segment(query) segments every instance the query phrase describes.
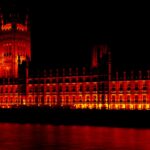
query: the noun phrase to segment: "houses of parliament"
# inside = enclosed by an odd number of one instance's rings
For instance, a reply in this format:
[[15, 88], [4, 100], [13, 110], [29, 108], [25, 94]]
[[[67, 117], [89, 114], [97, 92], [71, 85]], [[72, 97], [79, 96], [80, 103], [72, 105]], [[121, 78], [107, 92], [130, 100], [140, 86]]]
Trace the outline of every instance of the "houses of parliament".
[[96, 109], [119, 110], [121, 109], [126, 110], [150, 110], [150, 74], [149, 69], [144, 76], [142, 71], [138, 71], [138, 75], [135, 77], [134, 71], [131, 71], [129, 76], [126, 71], [120, 73], [116, 72], [114, 77], [112, 74], [111, 51], [107, 45], [98, 45], [94, 46], [92, 50], [92, 54], [91, 65], [87, 68], [68, 68], [45, 70], [42, 75], [32, 76], [29, 72], [29, 65], [31, 61], [31, 46], [30, 29], [29, 20], [28, 16], [24, 16], [24, 20], [20, 21], [18, 16], [15, 14], [11, 14], [6, 19], [2, 12], [0, 12], [0, 108], [10, 108], [26, 106], [38, 106], [36, 107], [46, 106], [50, 108], [59, 107], [65, 107], [73, 109]]

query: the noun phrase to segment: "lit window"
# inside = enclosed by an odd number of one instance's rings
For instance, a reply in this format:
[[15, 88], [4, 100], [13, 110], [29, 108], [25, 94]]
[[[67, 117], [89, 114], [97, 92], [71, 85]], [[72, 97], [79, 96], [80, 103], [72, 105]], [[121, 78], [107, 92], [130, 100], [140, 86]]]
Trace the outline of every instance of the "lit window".
[[96, 85], [94, 85], [93, 90], [96, 91], [97, 89], [96, 90]]
[[14, 102], [13, 101], [12, 96], [10, 99], [10, 103]]
[[5, 100], [6, 104], [8, 102], [8, 98], [6, 96]]
[[131, 85], [129, 84], [128, 83], [127, 90], [131, 90]]
[[82, 102], [82, 97], [81, 95], [79, 101]]
[[74, 85], [72, 88], [73, 93], [74, 92], [76, 91], [76, 87]]
[[93, 97], [94, 102], [96, 102], [96, 96]]
[[32, 86], [29, 91], [32, 92], [33, 90]]
[[54, 85], [52, 91], [55, 92], [56, 92], [56, 87]]
[[80, 91], [84, 90], [83, 89], [83, 86], [81, 84], [79, 90]]
[[62, 92], [62, 86], [59, 86], [59, 92]]
[[115, 91], [115, 84], [113, 84], [112, 87], [112, 91]]
[[120, 98], [120, 102], [123, 102], [122, 97], [121, 95]]
[[120, 91], [124, 90], [123, 89], [123, 84], [120, 84]]
[[90, 99], [88, 95], [86, 98], [87, 103], [88, 101], [89, 103], [89, 99]]
[[5, 92], [8, 93], [8, 88], [7, 89], [6, 87]]
[[69, 96], [66, 96], [66, 103], [70, 102], [69, 101]]
[[137, 104], [138, 100], [138, 95], [136, 95], [135, 97], [135, 101]]
[[127, 102], [130, 102], [130, 96], [127, 96]]
[[138, 90], [138, 84], [135, 84], [135, 90]]
[[146, 95], [144, 95], [143, 98], [143, 102], [146, 102]]
[[29, 103], [33, 102], [32, 101], [31, 97], [29, 97]]
[[50, 99], [51, 98], [47, 97], [47, 103], [49, 103]]
[[112, 102], [115, 102], [115, 96], [113, 94], [112, 98]]
[[75, 102], [75, 96], [73, 96], [73, 102]]
[[86, 91], [90, 91], [89, 85], [86, 86]]
[[66, 87], [66, 92], [70, 91], [69, 90], [69, 87], [67, 85]]
[[143, 86], [143, 90], [147, 90], [147, 85], [146, 82]]
[[53, 100], [54, 104], [56, 101], [56, 97], [54, 95]]

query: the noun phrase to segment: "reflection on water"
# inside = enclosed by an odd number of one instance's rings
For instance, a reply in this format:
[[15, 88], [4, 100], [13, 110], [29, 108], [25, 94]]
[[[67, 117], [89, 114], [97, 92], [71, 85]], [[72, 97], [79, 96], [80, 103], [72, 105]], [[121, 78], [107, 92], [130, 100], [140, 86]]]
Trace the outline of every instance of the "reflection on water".
[[74, 149], [81, 150], [96, 150], [94, 149], [103, 150], [150, 150], [150, 141], [149, 143], [150, 135], [150, 129], [143, 129], [121, 128], [102, 127], [82, 126], [54, 126], [50, 125], [28, 124], [18, 124], [4, 123], [0, 123], [0, 150], [13, 150], [11, 149], [18, 150], [76, 150]]

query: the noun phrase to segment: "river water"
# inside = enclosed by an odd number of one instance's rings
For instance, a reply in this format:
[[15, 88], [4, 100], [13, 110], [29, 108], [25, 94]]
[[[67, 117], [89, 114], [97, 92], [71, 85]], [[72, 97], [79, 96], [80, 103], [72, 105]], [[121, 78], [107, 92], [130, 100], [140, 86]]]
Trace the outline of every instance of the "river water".
[[123, 128], [105, 127], [85, 126], [75, 126], [51, 125], [29, 124], [24, 124], [4, 123], [0, 123], [0, 150], [150, 150], [150, 129], [145, 129]]

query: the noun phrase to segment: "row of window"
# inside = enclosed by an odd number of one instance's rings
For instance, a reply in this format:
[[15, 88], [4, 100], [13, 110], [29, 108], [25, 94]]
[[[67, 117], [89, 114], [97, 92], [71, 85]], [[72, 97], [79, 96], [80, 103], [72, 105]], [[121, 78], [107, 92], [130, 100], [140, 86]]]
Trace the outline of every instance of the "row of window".
[[[131, 90], [132, 89], [137, 90], [142, 89], [143, 90], [147, 90], [148, 88], [148, 86], [144, 85], [141, 89], [139, 86], [135, 85], [133, 89], [133, 86], [131, 89], [131, 85], [128, 85], [126, 89], [122, 87], [124, 86], [120, 85], [119, 89], [120, 91], [127, 90]], [[113, 92], [114, 90], [115, 92], [116, 88], [113, 84], [112, 89]]]
[[45, 80], [47, 81], [41, 80], [29, 80], [30, 85], [31, 84], [35, 84], [42, 83], [40, 84], [44, 83], [42, 84], [47, 83], [58, 83], [56, 82], [60, 83], [64, 83], [63, 82], [67, 83], [82, 82], [93, 82], [91, 81], [96, 82], [97, 80], [97, 78], [85, 78], [85, 81], [84, 78], [78, 78], [80, 79], [74, 78], [68, 78], [62, 79], [64, 78], [59, 78], [58, 80], [55, 78], [51, 80], [49, 79]]
[[[12, 45], [4, 45], [4, 50], [7, 51], [12, 51], [12, 47], [13, 49]], [[20, 51], [25, 51], [25, 46], [16, 46], [15, 48], [19, 50]]]
[[[94, 85], [91, 89], [90, 86], [86, 86], [84, 89], [82, 85], [78, 87], [80, 88], [78, 90], [76, 86], [73, 86], [69, 88], [69, 86], [67, 86], [63, 88], [62, 87], [61, 85], [59, 88], [59, 92], [69, 92], [84, 91], [91, 91], [89, 90], [96, 91], [97, 89], [96, 85], [95, 87]], [[34, 92], [32, 91], [37, 92], [44, 92], [44, 87], [43, 86], [41, 87], [30, 88], [29, 91], [30, 92]], [[49, 87], [46, 88], [46, 92], [56, 92], [57, 91], [56, 86], [53, 86], [52, 89]]]
[[[143, 100], [136, 99], [133, 101], [132, 101], [129, 99], [128, 98], [126, 102], [128, 102], [126, 103], [135, 102], [136, 103], [141, 102], [146, 103], [146, 100], [142, 99]], [[124, 100], [120, 99], [119, 101], [114, 99], [113, 98], [111, 102], [118, 102], [122, 103], [125, 102]]]
[[12, 53], [11, 52], [8, 52], [4, 53], [4, 57], [5, 55], [7, 57], [12, 55]]
[[[51, 87], [53, 88], [47, 87], [46, 88], [46, 92], [73, 92], [80, 91], [80, 92], [85, 91], [89, 92], [90, 91], [97, 91], [97, 90], [101, 91], [105, 90], [106, 92], [108, 89], [107, 85], [104, 89], [102, 86], [99, 86], [98, 89], [96, 85], [91, 87], [89, 86], [83, 87], [81, 84], [81, 87], [80, 85], [78, 89], [76, 86], [70, 86], [72, 87], [67, 86], [62, 88], [62, 86], [59, 86], [59, 91], [57, 90], [56, 86]], [[13, 87], [8, 90], [8, 88], [0, 88], [0, 93], [10, 93], [19, 92], [23, 92], [23, 90], [21, 89], [16, 88], [15, 90]], [[44, 92], [44, 88], [42, 85], [42, 87], [38, 87], [32, 88], [32, 86], [29, 90], [29, 92]], [[147, 90], [147, 87], [143, 87], [143, 90]], [[124, 89], [124, 90], [129, 90], [130, 92], [131, 88], [126, 88], [128, 89]], [[116, 91], [116, 89], [112, 88], [112, 91]], [[123, 90], [123, 89], [119, 89], [120, 91], [124, 91]], [[136, 89], [134, 90], [138, 90], [140, 89]]]
[[21, 93], [21, 88], [20, 90], [17, 88], [12, 88], [14, 87], [10, 88], [8, 91], [8, 88], [0, 88], [0, 93], [12, 93], [19, 92], [20, 91]]
[[[137, 100], [139, 100], [139, 96], [137, 95], [135, 95], [134, 99]], [[147, 98], [146, 95], [143, 95], [143, 99], [145, 102]], [[115, 101], [116, 98], [113, 94], [112, 99], [112, 101]], [[130, 100], [131, 97], [129, 96], [127, 96], [127, 100]], [[123, 99], [121, 95], [120, 98], [121, 101]]]

